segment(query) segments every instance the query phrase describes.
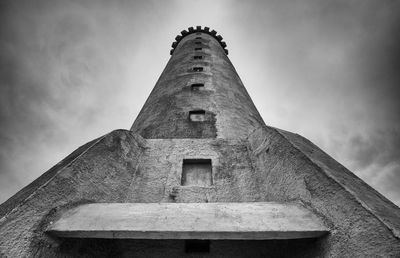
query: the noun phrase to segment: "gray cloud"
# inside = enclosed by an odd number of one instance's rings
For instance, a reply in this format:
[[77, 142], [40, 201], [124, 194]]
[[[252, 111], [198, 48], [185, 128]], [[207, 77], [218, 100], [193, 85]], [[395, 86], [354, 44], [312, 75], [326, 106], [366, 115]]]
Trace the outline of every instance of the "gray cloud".
[[[111, 3], [107, 1], [102, 2], [82, 1], [3, 1], [0, 28], [0, 120], [0, 143], [2, 147], [0, 151], [1, 168], [0, 173], [0, 201], [4, 200], [52, 166], [81, 144], [100, 135], [117, 128], [128, 128], [151, 88], [142, 86], [142, 81], [146, 85], [152, 85], [163, 64], [158, 58], [159, 65], [154, 72], [141, 72], [149, 78], [132, 78], [138, 65], [148, 66], [152, 59], [145, 60], [141, 57], [140, 64], [133, 61], [140, 58], [141, 50], [148, 48], [147, 54], [155, 42], [148, 43], [147, 34], [152, 29], [156, 32], [162, 30], [162, 26], [151, 28], [155, 20], [164, 18], [162, 12], [153, 12], [154, 3], [150, 1]], [[170, 7], [164, 5], [163, 9], [167, 11]]]

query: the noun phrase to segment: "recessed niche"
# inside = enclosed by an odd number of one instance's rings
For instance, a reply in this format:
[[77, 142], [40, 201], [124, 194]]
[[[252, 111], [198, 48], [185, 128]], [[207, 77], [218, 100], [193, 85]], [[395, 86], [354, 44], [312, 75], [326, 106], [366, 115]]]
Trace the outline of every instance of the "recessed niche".
[[202, 50], [202, 48], [196, 48], [193, 50], [198, 51]]
[[189, 117], [190, 121], [197, 122], [201, 122], [206, 120], [205, 113], [205, 111], [203, 110], [194, 110], [189, 112]]
[[193, 67], [193, 71], [196, 72], [202, 72], [203, 71], [203, 67]]
[[185, 240], [185, 253], [209, 253], [210, 251], [210, 240]]
[[194, 56], [195, 61], [196, 60], [199, 60], [203, 58], [203, 56], [196, 55], [197, 56]]
[[182, 172], [181, 185], [186, 186], [208, 186], [212, 185], [212, 166], [211, 159], [184, 159], [183, 162]]
[[195, 44], [201, 44], [201, 42], [195, 42]]
[[203, 90], [204, 88], [204, 84], [202, 83], [195, 83], [191, 85], [191, 89], [195, 91], [198, 90]]
[[202, 39], [202, 37], [197, 37], [194, 39]]

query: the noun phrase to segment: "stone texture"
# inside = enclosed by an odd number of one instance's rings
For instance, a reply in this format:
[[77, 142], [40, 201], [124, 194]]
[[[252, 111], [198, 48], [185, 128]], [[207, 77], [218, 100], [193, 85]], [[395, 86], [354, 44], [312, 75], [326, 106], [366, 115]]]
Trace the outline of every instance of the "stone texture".
[[[195, 53], [194, 48], [198, 46], [194, 44], [197, 34], [190, 34], [181, 40], [175, 51], [134, 123], [131, 130], [146, 138], [244, 138], [255, 129], [263, 124], [262, 119], [256, 109], [229, 59], [216, 39], [206, 34], [202, 35], [202, 50]], [[194, 126], [200, 125], [191, 123], [188, 119], [188, 111], [202, 109], [207, 111], [214, 117], [198, 131]], [[190, 90], [191, 83], [205, 83], [205, 90], [195, 92]], [[204, 67], [204, 72], [192, 72], [192, 68], [199, 66]], [[200, 53], [205, 57], [201, 60], [194, 60], [193, 56]]]
[[[326, 222], [332, 230], [330, 235], [322, 241], [322, 255], [328, 257], [397, 257], [400, 253], [400, 245], [399, 238], [396, 234], [400, 217], [400, 211], [397, 207], [334, 160], [317, 147], [302, 137], [285, 131], [269, 127], [263, 127], [253, 133], [249, 138], [249, 142], [254, 154], [253, 156], [256, 169], [264, 176], [260, 179], [261, 191], [266, 199], [283, 202], [295, 200], [300, 200], [312, 210], [324, 217]], [[379, 206], [387, 210], [390, 215], [382, 216], [371, 209], [367, 205]], [[369, 194], [369, 198], [362, 198], [368, 202], [362, 203], [358, 197], [367, 191], [374, 194]], [[382, 221], [387, 217], [394, 218], [394, 223], [385, 225]], [[333, 169], [341, 178], [346, 178], [346, 182], [336, 179], [332, 173]], [[349, 189], [346, 185], [352, 185], [352, 190]], [[306, 150], [307, 144], [311, 149]], [[296, 147], [303, 144], [302, 148]]]
[[237, 239], [241, 240], [288, 239], [319, 237], [326, 234], [328, 230], [320, 219], [311, 212], [297, 204], [291, 203], [281, 204], [277, 203], [254, 202], [250, 203], [134, 203], [102, 203], [81, 205], [67, 211], [57, 220], [51, 223], [47, 231], [53, 235], [61, 237], [90, 238], [155, 239], [209, 239], [218, 240]]
[[4, 207], [0, 206], [3, 215], [0, 220], [0, 257], [63, 257], [53, 245], [58, 246], [44, 232], [49, 220], [53, 215], [57, 216], [58, 212], [83, 203], [98, 202], [123, 202], [130, 185], [133, 174], [142, 150], [140, 146], [142, 137], [133, 135], [128, 131], [118, 130], [98, 139], [95, 143], [84, 146], [76, 151], [80, 154], [70, 162], [70, 156], [55, 169], [50, 170], [46, 179], [40, 178], [36, 180], [25, 189], [20, 190], [24, 193], [29, 192], [30, 194], [18, 194], [12, 200], [12, 208], [8, 205]]

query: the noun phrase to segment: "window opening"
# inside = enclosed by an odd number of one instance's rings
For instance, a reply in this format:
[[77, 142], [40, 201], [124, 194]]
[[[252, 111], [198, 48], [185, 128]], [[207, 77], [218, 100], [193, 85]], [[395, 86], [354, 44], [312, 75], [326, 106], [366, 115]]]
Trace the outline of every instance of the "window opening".
[[199, 51], [203, 49], [201, 48], [195, 48], [195, 51]]
[[196, 72], [202, 72], [203, 71], [203, 67], [193, 67], [193, 71]]
[[197, 186], [212, 186], [212, 170], [211, 159], [184, 159], [182, 169], [181, 186], [188, 186], [192, 185]]
[[201, 42], [195, 42], [195, 44], [201, 44]]
[[205, 111], [203, 110], [194, 110], [189, 112], [189, 117], [190, 121], [197, 122], [201, 122], [206, 120], [205, 115]]
[[195, 61], [196, 60], [199, 60], [203, 58], [203, 56], [194, 56]]
[[202, 39], [202, 37], [197, 37], [194, 39]]
[[191, 87], [192, 90], [200, 90], [204, 88], [204, 83], [194, 83], [196, 84], [192, 84]]

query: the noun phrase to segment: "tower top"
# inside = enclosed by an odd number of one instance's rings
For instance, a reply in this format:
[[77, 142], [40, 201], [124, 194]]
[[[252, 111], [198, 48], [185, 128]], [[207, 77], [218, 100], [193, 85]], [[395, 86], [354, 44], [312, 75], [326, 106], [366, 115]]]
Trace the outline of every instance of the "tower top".
[[211, 30], [211, 32], [209, 27], [205, 27], [203, 28], [200, 26], [196, 26], [196, 28], [193, 27], [189, 27], [188, 30], [185, 30], [181, 31], [181, 34], [176, 36], [175, 39], [176, 41], [172, 43], [172, 49], [170, 50], [170, 54], [172, 55], [175, 49], [181, 40], [185, 37], [191, 34], [196, 33], [204, 33], [208, 34], [216, 39], [224, 50], [227, 55], [228, 55], [228, 51], [226, 48], [227, 45], [226, 42], [222, 41], [223, 37], [221, 35], [217, 35], [217, 33], [215, 30]]

